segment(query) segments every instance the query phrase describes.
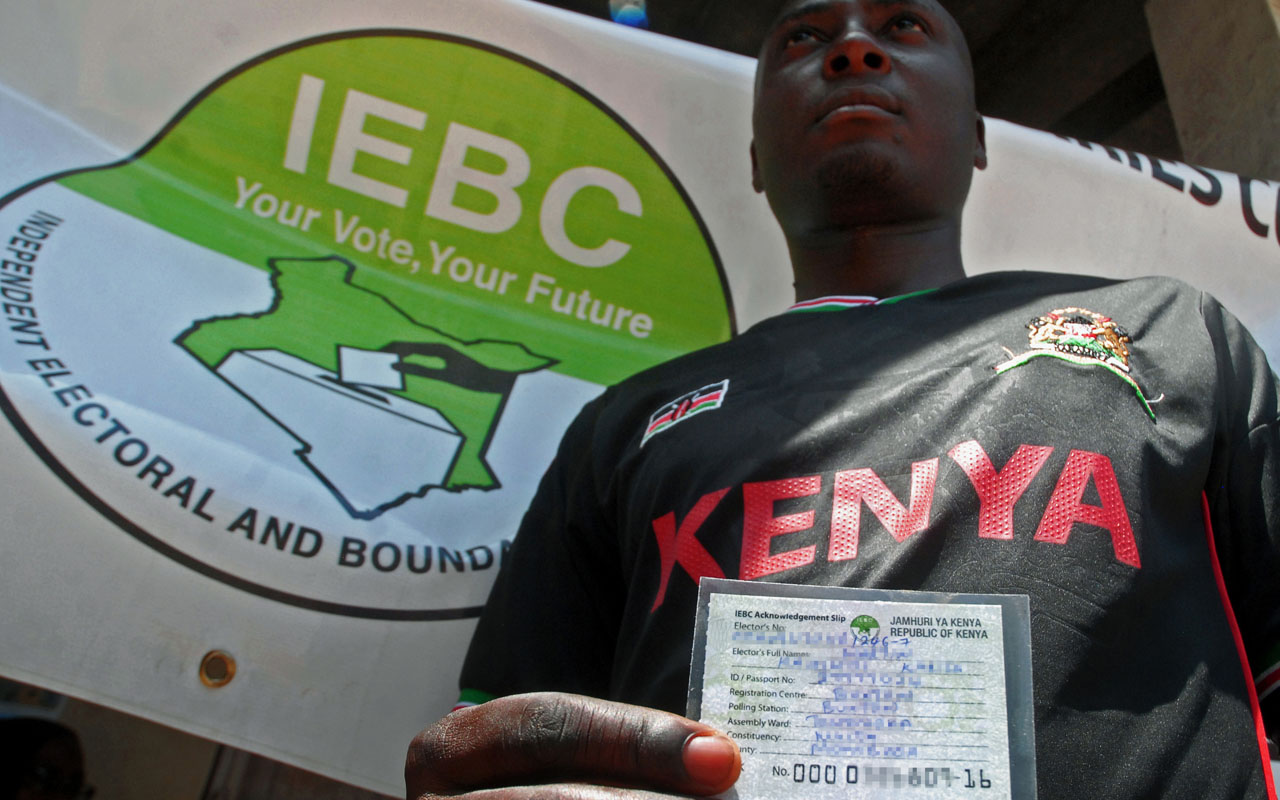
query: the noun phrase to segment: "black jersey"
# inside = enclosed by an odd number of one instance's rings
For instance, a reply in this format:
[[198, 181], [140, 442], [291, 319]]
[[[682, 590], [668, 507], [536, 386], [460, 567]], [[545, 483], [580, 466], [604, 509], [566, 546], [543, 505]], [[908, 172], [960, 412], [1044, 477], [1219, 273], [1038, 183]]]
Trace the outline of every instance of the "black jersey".
[[791, 313], [763, 321], [736, 339], [648, 370], [605, 392], [574, 421], [529, 510], [477, 630], [461, 679], [464, 688], [494, 695], [535, 690], [573, 691], [681, 712], [685, 705], [697, 579], [704, 576], [796, 583], [1029, 595], [1031, 604], [1038, 783], [1041, 798], [1262, 797], [1268, 793], [1257, 686], [1270, 689], [1280, 636], [1280, 448], [1276, 378], [1246, 331], [1209, 296], [1167, 278], [1116, 281], [1055, 274], [1007, 273], [977, 276], [900, 302], [829, 313]]

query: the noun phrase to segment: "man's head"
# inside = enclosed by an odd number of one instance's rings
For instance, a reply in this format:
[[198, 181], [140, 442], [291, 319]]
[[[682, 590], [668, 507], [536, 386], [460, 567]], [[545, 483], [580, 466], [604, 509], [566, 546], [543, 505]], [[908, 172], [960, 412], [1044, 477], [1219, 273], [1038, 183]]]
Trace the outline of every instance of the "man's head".
[[934, 0], [791, 0], [785, 4], [760, 50], [753, 120], [753, 178], [756, 189], [764, 192], [789, 239], [831, 230], [884, 224], [941, 221], [958, 223], [974, 167], [986, 166], [982, 121], [975, 110], [972, 71], [966, 43], [956, 21]]

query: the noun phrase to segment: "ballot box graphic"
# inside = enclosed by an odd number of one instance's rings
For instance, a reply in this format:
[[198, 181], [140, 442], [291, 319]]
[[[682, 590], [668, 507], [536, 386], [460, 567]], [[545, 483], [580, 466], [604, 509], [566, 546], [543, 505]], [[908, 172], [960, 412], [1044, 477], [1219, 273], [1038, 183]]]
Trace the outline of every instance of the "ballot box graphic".
[[[435, 409], [403, 399], [375, 385], [344, 383], [339, 375], [276, 349], [234, 351], [217, 367], [217, 374], [303, 443], [297, 454], [354, 516], [367, 516], [432, 487], [443, 485], [463, 443], [464, 436]], [[380, 373], [365, 366], [371, 380]], [[345, 355], [344, 364], [352, 362], [352, 355]], [[383, 373], [398, 374], [388, 368]]]

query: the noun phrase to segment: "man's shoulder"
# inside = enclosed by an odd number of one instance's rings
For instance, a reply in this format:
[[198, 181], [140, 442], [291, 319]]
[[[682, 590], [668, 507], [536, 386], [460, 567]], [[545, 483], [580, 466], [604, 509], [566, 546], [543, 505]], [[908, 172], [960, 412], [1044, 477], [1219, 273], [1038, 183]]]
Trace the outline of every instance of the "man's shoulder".
[[759, 321], [725, 341], [680, 355], [645, 369], [609, 387], [584, 410], [598, 442], [602, 436], [615, 447], [640, 446], [655, 433], [687, 417], [713, 410], [740, 387], [742, 380], [760, 381], [786, 361], [778, 355], [803, 339], [817, 319], [801, 319], [823, 315], [778, 314]]
[[1083, 292], [1117, 293], [1121, 294], [1157, 291], [1163, 294], [1192, 295], [1199, 297], [1201, 290], [1177, 278], [1163, 275], [1153, 275], [1121, 278], [1089, 273], [1027, 271], [995, 271], [975, 274], [954, 285], [960, 291], [987, 292], [1004, 291], [1017, 294], [1059, 294]]
[[687, 391], [694, 391], [702, 385], [716, 383], [749, 364], [758, 352], [763, 340], [757, 325], [725, 341], [683, 354], [638, 372], [610, 387], [601, 399], [606, 404], [615, 405], [621, 403], [643, 403], [662, 397], [689, 387]]
[[1159, 275], [1120, 278], [1086, 274], [1015, 271], [981, 273], [938, 291], [935, 307], [942, 316], [968, 313], [999, 322], [1004, 314], [1029, 314], [1033, 317], [1065, 312], [1112, 318], [1120, 324], [1142, 327], [1143, 323], [1159, 318], [1176, 319], [1183, 328], [1198, 328], [1205, 306], [1214, 302], [1204, 291], [1177, 278]]

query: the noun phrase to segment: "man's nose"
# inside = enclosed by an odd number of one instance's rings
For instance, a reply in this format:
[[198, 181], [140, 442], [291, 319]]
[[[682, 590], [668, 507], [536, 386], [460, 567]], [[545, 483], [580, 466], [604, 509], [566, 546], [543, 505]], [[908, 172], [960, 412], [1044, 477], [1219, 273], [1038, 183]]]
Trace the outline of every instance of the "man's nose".
[[891, 64], [888, 54], [878, 46], [874, 39], [863, 31], [851, 31], [833, 43], [827, 54], [823, 64], [824, 76], [830, 78], [839, 77], [848, 73], [870, 72], [887, 73], [891, 70]]

